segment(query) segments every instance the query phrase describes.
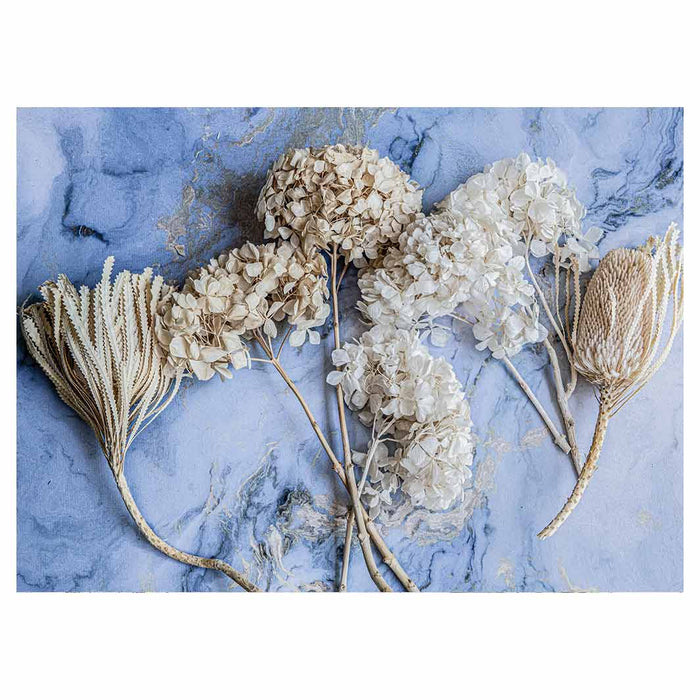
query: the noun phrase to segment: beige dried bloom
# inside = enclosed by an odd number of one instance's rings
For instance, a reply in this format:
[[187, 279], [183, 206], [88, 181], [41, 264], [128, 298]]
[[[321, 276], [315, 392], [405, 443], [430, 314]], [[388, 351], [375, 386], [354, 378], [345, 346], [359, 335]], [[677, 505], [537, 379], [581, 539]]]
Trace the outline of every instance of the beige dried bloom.
[[249, 243], [211, 260], [210, 264], [190, 273], [180, 293], [174, 294], [157, 319], [157, 336], [166, 355], [170, 373], [185, 370], [194, 373], [200, 380], [208, 380], [218, 373], [223, 378], [232, 378], [229, 365], [236, 369], [248, 366], [250, 358], [245, 340], [250, 340], [252, 332], [259, 329], [272, 339], [278, 335], [278, 323], [285, 321], [294, 328], [289, 339], [291, 346], [300, 346], [307, 338], [313, 344], [320, 343], [320, 335], [314, 328], [323, 324], [329, 313], [326, 264], [322, 256], [315, 254], [308, 255], [286, 240], [259, 245]]
[[387, 245], [395, 243], [401, 230], [421, 211], [422, 190], [389, 158], [380, 158], [377, 151], [363, 147], [336, 145], [320, 148], [292, 149], [280, 157], [269, 171], [257, 204], [257, 218], [264, 222], [267, 237], [302, 242], [306, 252], [316, 247], [327, 250], [335, 243], [348, 260], [360, 267], [381, 256]]
[[[672, 223], [663, 239], [652, 236], [644, 246], [636, 250], [621, 249], [613, 250], [604, 257], [588, 285], [573, 336], [574, 363], [578, 372], [597, 387], [599, 394], [599, 414], [590, 451], [573, 492], [560, 512], [538, 536], [543, 539], [553, 534], [571, 513], [579, 501], [597, 466], [609, 420], [639, 391], [644, 387], [668, 356], [683, 316], [683, 262], [678, 227]], [[669, 306], [673, 309], [666, 341], [662, 345]]]

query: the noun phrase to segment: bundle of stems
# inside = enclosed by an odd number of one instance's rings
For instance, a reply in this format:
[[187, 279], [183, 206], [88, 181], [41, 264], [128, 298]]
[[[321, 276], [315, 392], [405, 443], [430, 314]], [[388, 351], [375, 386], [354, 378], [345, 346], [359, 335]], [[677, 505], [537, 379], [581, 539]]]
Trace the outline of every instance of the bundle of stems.
[[[348, 518], [349, 529], [346, 534], [340, 590], [347, 590], [347, 572], [353, 527], [356, 520], [359, 533], [358, 537], [366, 564], [371, 577], [378, 589], [384, 592], [391, 592], [391, 588], [379, 571], [371, 546], [373, 544], [383, 562], [395, 576], [405, 590], [411, 592], [419, 592], [418, 588], [403, 568], [384, 540], [359, 499], [359, 493], [352, 463], [346, 422], [339, 406], [339, 416], [344, 454], [344, 463], [340, 461], [302, 394], [299, 388], [287, 372], [281, 362], [281, 355], [290, 333], [285, 335], [275, 349], [272, 339], [258, 329], [252, 332], [253, 339], [265, 354], [263, 358], [251, 357], [251, 361], [271, 364], [285, 382], [301, 406], [322, 448], [329, 459], [332, 468], [351, 497], [351, 507]], [[337, 316], [337, 290], [339, 278], [337, 274], [337, 258], [334, 263], [332, 258], [332, 270], [331, 279], [334, 309], [334, 331], [340, 325]], [[336, 343], [340, 342], [339, 334]]]
[[101, 280], [93, 290], [83, 285], [78, 291], [63, 274], [54, 282], [48, 282], [40, 289], [45, 302], [21, 308], [21, 327], [29, 352], [53, 383], [61, 399], [75, 411], [91, 428], [96, 436], [126, 507], [139, 530], [151, 545], [164, 554], [184, 564], [220, 571], [246, 591], [258, 591], [257, 587], [242, 574], [223, 561], [190, 554], [173, 547], [158, 536], [148, 524], [134, 501], [124, 471], [126, 453], [136, 436], [167, 407], [179, 389], [182, 373], [167, 374], [154, 330], [156, 311], [172, 292], [160, 277], [153, 278], [149, 267], [139, 274], [123, 271], [111, 282], [114, 257], [105, 261]]

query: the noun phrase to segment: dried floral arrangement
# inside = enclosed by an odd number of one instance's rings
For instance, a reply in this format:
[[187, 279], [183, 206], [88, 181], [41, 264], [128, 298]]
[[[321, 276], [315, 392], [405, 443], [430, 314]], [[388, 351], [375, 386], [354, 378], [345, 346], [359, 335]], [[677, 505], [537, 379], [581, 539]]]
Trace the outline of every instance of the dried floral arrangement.
[[[682, 319], [682, 253], [677, 226], [672, 223], [664, 239], [652, 238], [638, 251], [619, 249], [609, 252], [594, 273], [582, 303], [582, 275], [591, 269], [590, 261], [597, 259], [601, 230], [593, 227], [584, 233], [581, 224], [586, 212], [567, 183], [566, 176], [553, 161], [532, 161], [527, 154], [497, 162], [456, 188], [427, 216], [420, 215], [408, 225], [381, 261], [362, 271], [358, 281], [362, 297], [358, 306], [370, 323], [428, 333], [434, 345], [445, 345], [447, 329], [436, 322], [443, 317], [470, 324], [479, 350], [486, 350], [505, 364], [541, 416], [556, 445], [570, 456], [578, 480], [561, 513], [537, 536], [543, 539], [553, 534], [576, 506], [596, 467], [608, 419], [647, 382], [665, 360]], [[548, 354], [564, 435], [558, 428], [511, 361], [529, 343], [542, 343]], [[575, 421], [568, 405], [580, 375], [599, 388], [600, 414], [588, 458], [583, 461], [577, 444]], [[546, 278], [533, 272], [532, 258], [543, 258], [554, 268], [548, 295], [543, 288]], [[674, 310], [665, 345], [661, 346], [669, 302]], [[555, 344], [558, 340], [568, 366], [566, 383]]]
[[[148, 269], [139, 275], [124, 271], [111, 283], [112, 258], [108, 259], [98, 286], [76, 290], [63, 275], [40, 288], [45, 302], [22, 308], [22, 330], [29, 350], [62, 397], [94, 430], [127, 508], [140, 531], [155, 548], [180, 562], [221, 571], [247, 591], [258, 588], [226, 563], [181, 552], [159, 538], [141, 516], [123, 475], [126, 452], [136, 435], [170, 403], [186, 374], [206, 381], [217, 375], [223, 380], [255, 362], [272, 366], [295, 396], [348, 496], [349, 505], [339, 590], [345, 590], [354, 531], [369, 573], [379, 591], [393, 590], [378, 567], [376, 553], [406, 591], [419, 591], [381, 536], [377, 524], [406, 509], [446, 510], [462, 499], [470, 484], [475, 441], [466, 393], [448, 361], [432, 355], [426, 341], [444, 346], [453, 322], [470, 324], [479, 349], [503, 362], [538, 411], [558, 447], [571, 458], [577, 477], [571, 497], [539, 537], [550, 537], [573, 511], [597, 466], [609, 419], [648, 382], [667, 356], [683, 317], [682, 254], [677, 226], [672, 225], [663, 239], [652, 238], [638, 250], [616, 249], [604, 256], [582, 296], [582, 275], [598, 257], [599, 229], [581, 230], [585, 211], [554, 162], [532, 161], [526, 154], [492, 164], [454, 190], [427, 216], [422, 213], [422, 190], [395, 163], [368, 148], [339, 145], [292, 150], [280, 156], [270, 169], [255, 210], [269, 241], [258, 245], [247, 242], [188, 274], [180, 290], [165, 284]], [[326, 380], [334, 389], [343, 452], [340, 459], [281, 360], [284, 346], [321, 345], [320, 327], [330, 319], [333, 328], [332, 371]], [[563, 433], [518, 372], [512, 359], [531, 343], [543, 343], [550, 361]], [[581, 458], [569, 402], [580, 376], [598, 387], [600, 407], [594, 438], [586, 460]], [[349, 265], [358, 267], [359, 308], [368, 329], [357, 338], [342, 341], [338, 300]], [[372, 431], [366, 447], [351, 449], [345, 405]], [[553, 275], [533, 272], [533, 258], [544, 259]]]

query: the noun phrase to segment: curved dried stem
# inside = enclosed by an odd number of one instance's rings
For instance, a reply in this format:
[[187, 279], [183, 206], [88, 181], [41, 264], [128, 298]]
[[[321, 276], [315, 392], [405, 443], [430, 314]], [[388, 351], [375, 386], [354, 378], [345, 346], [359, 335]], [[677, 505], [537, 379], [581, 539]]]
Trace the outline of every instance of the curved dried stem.
[[544, 529], [536, 536], [543, 540], [553, 535], [571, 514], [579, 502], [591, 479], [597, 467], [610, 416], [610, 408], [607, 401], [602, 397], [595, 429], [589, 454], [577, 480], [576, 484], [571, 494], [560, 511]]
[[260, 592], [260, 589], [251, 582], [242, 574], [222, 560], [211, 558], [206, 558], [184, 552], [172, 546], [159, 537], [148, 524], [138, 508], [134, 500], [123, 472], [123, 464], [118, 465], [111, 465], [118, 489], [131, 516], [139, 530], [150, 544], [165, 555], [179, 562], [189, 565], [218, 571], [226, 575], [247, 592]]

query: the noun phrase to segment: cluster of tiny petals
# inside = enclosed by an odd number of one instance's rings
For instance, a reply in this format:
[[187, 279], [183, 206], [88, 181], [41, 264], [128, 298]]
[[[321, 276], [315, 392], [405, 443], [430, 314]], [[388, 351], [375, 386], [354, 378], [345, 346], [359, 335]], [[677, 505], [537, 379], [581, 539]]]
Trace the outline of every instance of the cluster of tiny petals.
[[257, 329], [271, 338], [277, 337], [279, 323], [285, 321], [294, 328], [289, 338], [290, 345], [301, 346], [307, 339], [314, 344], [320, 343], [320, 334], [313, 329], [323, 324], [329, 313], [326, 264], [321, 255], [308, 256], [288, 242], [281, 241], [257, 245], [248, 243], [212, 259], [209, 264], [190, 273], [181, 291], [173, 294], [168, 304], [161, 309], [156, 322], [157, 335], [172, 372], [183, 368], [205, 381], [218, 373], [223, 379], [232, 377], [229, 365], [236, 369], [249, 365], [249, 356], [245, 341]]
[[360, 267], [381, 257], [387, 247], [395, 242], [404, 226], [422, 209], [422, 190], [389, 158], [380, 158], [377, 151], [363, 147], [335, 145], [321, 148], [293, 149], [282, 155], [271, 167], [257, 203], [257, 217], [264, 223], [267, 237], [301, 242], [306, 251], [316, 248], [327, 250], [335, 243], [347, 260]]
[[518, 238], [524, 241], [530, 240], [530, 250], [537, 258], [557, 252], [561, 264], [567, 264], [575, 258], [582, 273], [590, 270], [590, 260], [600, 257], [596, 246], [603, 232], [595, 226], [583, 234], [581, 222], [587, 212], [567, 183], [566, 175], [551, 159], [534, 161], [524, 152], [514, 159], [509, 158], [498, 161], [472, 177], [449, 194], [436, 208], [450, 211], [457, 218], [470, 219], [489, 231], [497, 231], [508, 238]]
[[[328, 383], [342, 385], [348, 406], [357, 411], [362, 424], [376, 427], [378, 418], [383, 427], [382, 434], [390, 437], [396, 448], [391, 456], [383, 443], [379, 444], [371, 462], [364, 494], [372, 517], [381, 514], [382, 506], [391, 504], [393, 494], [399, 489], [415, 505], [435, 510], [448, 508], [460, 499], [471, 475], [469, 468], [474, 453], [469, 408], [462, 387], [449, 363], [445, 359], [432, 357], [416, 330], [401, 329], [388, 325], [375, 325], [357, 341], [345, 343], [343, 348], [333, 353], [333, 361], [337, 369], [329, 374]], [[358, 454], [360, 467], [367, 455]]]
[[487, 348], [497, 357], [517, 355], [525, 343], [541, 341], [547, 333], [538, 320], [537, 308], [534, 302], [534, 287], [524, 278], [525, 246], [517, 235], [505, 235], [496, 227], [486, 228], [472, 219], [454, 215], [451, 211], [441, 210], [427, 217], [421, 217], [407, 227], [397, 240], [397, 246], [387, 253], [380, 267], [370, 268], [363, 272], [358, 280], [362, 297], [359, 307], [373, 323], [394, 324], [401, 328], [410, 328], [420, 323], [453, 313], [460, 307], [463, 314], [475, 320], [474, 331], [479, 350]]

